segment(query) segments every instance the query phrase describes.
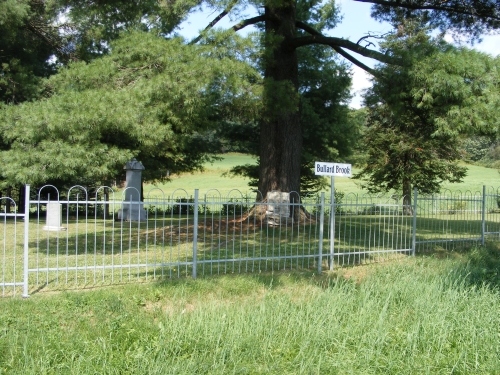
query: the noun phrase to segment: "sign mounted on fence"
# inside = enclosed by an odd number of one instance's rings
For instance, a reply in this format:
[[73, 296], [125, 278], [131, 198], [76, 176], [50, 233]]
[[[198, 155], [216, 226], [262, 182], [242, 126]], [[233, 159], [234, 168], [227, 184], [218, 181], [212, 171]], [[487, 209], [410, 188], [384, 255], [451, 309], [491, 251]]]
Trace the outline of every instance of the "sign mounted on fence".
[[318, 160], [315, 164], [315, 175], [331, 176], [346, 177], [351, 177], [352, 173], [352, 165], [350, 164], [331, 163], [325, 162], [318, 162]]

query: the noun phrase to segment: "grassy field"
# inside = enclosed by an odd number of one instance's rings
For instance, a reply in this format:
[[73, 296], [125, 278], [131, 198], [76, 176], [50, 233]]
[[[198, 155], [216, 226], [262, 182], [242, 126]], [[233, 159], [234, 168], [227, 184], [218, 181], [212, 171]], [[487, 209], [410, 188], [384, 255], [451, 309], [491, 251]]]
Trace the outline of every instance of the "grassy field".
[[27, 300], [0, 298], [0, 374], [367, 374], [498, 374], [500, 367], [500, 347], [499, 248], [491, 244], [486, 248], [476, 248], [466, 253], [444, 252], [428, 257], [407, 258], [398, 262], [350, 268], [319, 276], [311, 272], [247, 275], [230, 275], [103, 288], [96, 290], [36, 294]]
[[[312, 262], [298, 267], [263, 267], [252, 274], [241, 274], [229, 268], [213, 275], [200, 271], [196, 280], [190, 279], [187, 265], [182, 272], [171, 266], [179, 278], [157, 281], [144, 277], [138, 268], [125, 268], [110, 275], [123, 284], [111, 286], [104, 273], [93, 273], [92, 268], [122, 262], [150, 263], [168, 261], [171, 254], [187, 259], [190, 255], [182, 246], [192, 241], [192, 229], [182, 216], [160, 223], [165, 232], [158, 236], [154, 220], [144, 222], [146, 237], [136, 227], [98, 220], [80, 224], [70, 221], [66, 233], [35, 232], [30, 239], [30, 262], [43, 267], [53, 267], [60, 261], [68, 262], [69, 266], [88, 265], [88, 272], [65, 272], [41, 274], [40, 286], [28, 299], [0, 297], [0, 374], [420, 374], [500, 374], [500, 246], [497, 242], [470, 249], [449, 251], [437, 246], [432, 252], [411, 257], [399, 254], [380, 263], [352, 262], [358, 264], [318, 275]], [[267, 251], [269, 241], [261, 239], [262, 228], [244, 227], [221, 231], [229, 238], [223, 238], [213, 224], [198, 233], [200, 260], [216, 256], [248, 256], [248, 244], [257, 240], [254, 250]], [[208, 168], [204, 174], [182, 175], [166, 186], [165, 190], [217, 187], [227, 193], [237, 181], [219, 177], [233, 165], [250, 160], [246, 155], [229, 155], [224, 161]], [[366, 243], [354, 242], [362, 227], [372, 235], [379, 229], [383, 242], [398, 241], [404, 237], [384, 237], [386, 229], [373, 215], [344, 215], [335, 222], [340, 233], [337, 250], [344, 246], [348, 252], [366, 247]], [[285, 227], [269, 230], [271, 240], [277, 240], [275, 250], [289, 256], [289, 244], [302, 243], [305, 233]], [[495, 185], [496, 171], [472, 166], [468, 178], [459, 190], [478, 190], [482, 184]], [[445, 222], [463, 235], [468, 231], [465, 218], [456, 213], [446, 213]], [[352, 180], [338, 178], [337, 187], [345, 192], [359, 191]], [[157, 252], [152, 238], [173, 239], [173, 245]], [[72, 284], [64, 284], [68, 275], [79, 283], [79, 290], [70, 290]], [[55, 281], [62, 280], [59, 288], [44, 288], [42, 283]], [[111, 227], [113, 236], [103, 236], [106, 227]], [[421, 225], [435, 222], [435, 218], [424, 218]], [[10, 242], [23, 233], [3, 237]], [[13, 257], [4, 245], [3, 256]], [[119, 245], [112, 246], [113, 239], [120, 239]], [[422, 229], [423, 237], [431, 234]], [[242, 179], [239, 188], [246, 188]]]
[[[207, 189], [217, 189], [226, 195], [232, 189], [238, 189], [244, 193], [251, 190], [246, 179], [239, 177], [226, 177], [221, 175], [229, 170], [232, 166], [246, 164], [251, 164], [255, 163], [255, 159], [248, 155], [232, 153], [221, 155], [222, 160], [205, 166], [205, 171], [191, 174], [185, 174], [173, 176], [172, 181], [164, 184], [154, 185], [147, 185], [145, 189], [146, 194], [156, 187], [163, 189], [166, 192], [171, 192], [177, 189], [185, 189], [191, 194], [194, 189], [200, 189], [200, 193], [204, 193]], [[482, 191], [482, 185], [496, 187], [500, 187], [500, 175], [496, 169], [486, 168], [467, 164], [468, 172], [467, 176], [461, 184], [453, 184], [447, 183], [443, 184], [443, 189], [449, 189], [453, 191]], [[361, 194], [365, 192], [361, 186], [361, 182], [353, 179], [338, 177], [335, 180], [336, 189], [346, 193], [357, 193]]]
[[201, 189], [200, 193], [204, 193], [209, 189], [216, 189], [226, 194], [233, 189], [237, 189], [244, 193], [249, 192], [252, 188], [248, 186], [248, 180], [241, 177], [233, 177], [223, 176], [223, 174], [228, 172], [233, 166], [238, 165], [251, 164], [255, 163], [255, 159], [249, 155], [233, 153], [221, 155], [222, 159], [212, 164], [207, 163], [203, 172], [188, 173], [180, 175], [174, 175], [169, 183], [153, 185], [145, 185], [145, 197], [149, 191], [159, 188], [167, 192], [171, 192], [177, 189], [184, 189], [191, 194], [196, 189]]

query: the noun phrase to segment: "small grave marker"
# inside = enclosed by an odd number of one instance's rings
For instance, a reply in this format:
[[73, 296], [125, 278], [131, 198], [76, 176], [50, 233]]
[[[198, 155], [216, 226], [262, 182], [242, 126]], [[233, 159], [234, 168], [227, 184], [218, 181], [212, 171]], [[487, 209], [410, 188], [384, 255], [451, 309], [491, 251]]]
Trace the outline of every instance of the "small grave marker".
[[64, 227], [62, 227], [62, 204], [55, 202], [47, 202], [46, 220], [46, 224], [43, 228], [43, 230], [50, 231], [64, 231], [67, 229]]
[[279, 225], [282, 220], [288, 220], [290, 215], [290, 194], [286, 192], [272, 191], [267, 193], [267, 204], [266, 217], [268, 225]]
[[147, 213], [143, 207], [143, 204], [140, 200], [140, 194], [142, 187], [142, 170], [145, 169], [141, 162], [137, 161], [134, 157], [130, 162], [127, 162], [124, 168], [126, 171], [126, 182], [125, 199], [122, 207], [118, 212], [118, 220], [135, 221], [145, 221], [147, 218]]

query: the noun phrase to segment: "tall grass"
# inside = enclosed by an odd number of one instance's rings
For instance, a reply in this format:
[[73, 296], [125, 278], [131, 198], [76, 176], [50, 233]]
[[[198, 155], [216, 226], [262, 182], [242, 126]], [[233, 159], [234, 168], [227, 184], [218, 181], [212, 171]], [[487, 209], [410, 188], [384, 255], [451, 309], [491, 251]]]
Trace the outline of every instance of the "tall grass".
[[498, 269], [500, 265], [499, 249], [490, 245], [488, 249], [476, 248], [466, 254], [446, 253], [444, 257], [419, 257], [393, 264], [373, 265], [342, 270], [335, 274], [318, 276], [312, 273], [233, 275], [110, 288], [94, 291], [53, 294], [39, 293], [28, 300], [0, 299], [0, 373], [25, 374], [62, 373], [79, 374], [380, 374], [496, 374], [500, 368], [500, 302]]

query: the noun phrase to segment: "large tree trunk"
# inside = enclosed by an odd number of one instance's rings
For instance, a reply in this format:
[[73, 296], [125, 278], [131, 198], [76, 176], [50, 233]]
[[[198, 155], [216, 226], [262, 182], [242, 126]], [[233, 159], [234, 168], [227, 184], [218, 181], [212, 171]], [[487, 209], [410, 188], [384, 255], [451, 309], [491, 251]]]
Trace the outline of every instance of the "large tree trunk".
[[412, 193], [411, 182], [408, 178], [403, 178], [403, 184], [402, 188], [403, 198], [403, 212], [408, 215], [412, 215], [413, 213], [412, 200]]
[[265, 81], [264, 102], [265, 108], [260, 128], [260, 158], [259, 189], [265, 199], [268, 192], [274, 190], [285, 192], [295, 191], [300, 193], [300, 170], [302, 139], [302, 133], [300, 123], [300, 116], [298, 86], [298, 64], [296, 50], [286, 45], [295, 35], [295, 1], [283, 0], [282, 6], [265, 7], [266, 16], [265, 65]]

